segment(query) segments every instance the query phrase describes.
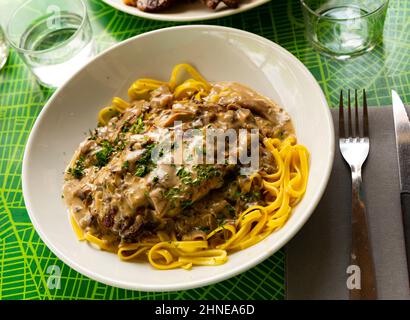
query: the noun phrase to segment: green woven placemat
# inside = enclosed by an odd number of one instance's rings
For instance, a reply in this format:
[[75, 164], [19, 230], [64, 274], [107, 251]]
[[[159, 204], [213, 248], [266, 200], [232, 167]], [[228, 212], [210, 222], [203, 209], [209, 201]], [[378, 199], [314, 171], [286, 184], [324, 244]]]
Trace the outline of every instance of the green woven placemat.
[[[24, 149], [31, 128], [38, 114], [52, 92], [39, 86], [13, 51], [5, 68], [0, 71], [0, 299], [68, 299], [72, 298], [89, 299], [282, 299], [284, 295], [284, 252], [280, 251], [253, 269], [224, 282], [198, 289], [168, 293], [150, 293], [124, 290], [104, 285], [81, 275], [57, 259], [39, 238], [30, 222], [25, 207], [21, 189], [21, 168]], [[204, 23], [222, 25], [246, 30], [263, 36], [283, 46], [299, 58], [310, 70], [319, 82], [330, 104], [336, 105], [340, 88], [366, 88], [370, 105], [390, 104], [390, 89], [394, 88], [400, 93], [405, 103], [410, 103], [410, 0], [391, 0], [384, 33], [384, 44], [370, 53], [347, 62], [339, 62], [320, 56], [309, 47], [305, 40], [302, 14], [297, 0], [274, 0], [267, 4], [245, 13]], [[98, 0], [89, 0], [89, 7], [96, 40], [101, 50], [116, 42], [147, 31], [175, 25], [175, 23], [157, 22], [130, 16], [115, 10]], [[53, 264], [61, 268], [61, 287], [53, 289], [47, 287], [48, 274]]]

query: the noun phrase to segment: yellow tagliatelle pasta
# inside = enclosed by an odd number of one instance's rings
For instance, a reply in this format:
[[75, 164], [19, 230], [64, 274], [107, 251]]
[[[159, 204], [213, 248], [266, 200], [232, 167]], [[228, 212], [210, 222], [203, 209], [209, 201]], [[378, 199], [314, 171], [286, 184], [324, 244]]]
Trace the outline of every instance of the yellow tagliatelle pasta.
[[[291, 137], [283, 141], [276, 139], [268, 139], [263, 143], [276, 159], [277, 171], [272, 174], [263, 176], [263, 192], [273, 200], [265, 206], [252, 206], [240, 214], [235, 225], [229, 225], [221, 226], [208, 233], [206, 241], [176, 241], [175, 236], [169, 236], [159, 233], [160, 242], [154, 243], [140, 243], [124, 244], [119, 247], [117, 254], [123, 260], [131, 260], [139, 257], [146, 258], [156, 269], [163, 269], [182, 268], [189, 269], [194, 265], [219, 265], [227, 262], [227, 252], [241, 250], [249, 247], [259, 242], [275, 231], [281, 228], [287, 221], [294, 206], [298, 203], [305, 193], [309, 171], [308, 167], [309, 153], [304, 146], [296, 144], [295, 138]], [[73, 225], [77, 235], [80, 239], [84, 238], [105, 250], [110, 250], [105, 241], [98, 238], [88, 233], [82, 235], [81, 230], [73, 220]], [[209, 248], [209, 241], [221, 231], [229, 235], [225, 243], [213, 248]]]
[[[162, 86], [167, 86], [173, 92], [175, 100], [178, 100], [189, 97], [194, 95], [198, 99], [207, 94], [212, 86], [203, 78], [195, 68], [188, 64], [178, 64], [173, 68], [170, 79], [168, 82], [159, 81], [154, 79], [142, 78], [135, 81], [128, 90], [128, 94], [131, 100], [135, 100], [148, 99], [151, 92], [156, 89]], [[120, 98], [116, 97], [112, 100], [112, 105], [102, 109], [99, 113], [98, 118], [100, 125], [106, 125], [111, 118], [125, 111], [130, 105]], [[179, 83], [184, 71], [192, 77], [180, 83]]]
[[78, 239], [78, 240], [82, 241], [85, 240], [84, 234], [83, 231], [78, 224], [73, 214], [71, 214], [70, 217], [70, 221], [72, 225], [72, 227]]
[[99, 112], [98, 116], [98, 120], [101, 125], [103, 125], [107, 124], [110, 119], [115, 116], [123, 112], [128, 108], [130, 107], [130, 104], [122, 99], [118, 97], [115, 97], [112, 101], [112, 105], [104, 108]]
[[[176, 100], [201, 92], [208, 93], [211, 87], [209, 83], [201, 76], [197, 70], [188, 64], [178, 64], [173, 68], [169, 82], [164, 82], [152, 79], [139, 79], [132, 84], [128, 91], [129, 97], [134, 100], [147, 98], [150, 92], [162, 86], [168, 86], [173, 93]], [[184, 71], [192, 77], [180, 83], [180, 81]], [[183, 94], [187, 92], [187, 96]]]
[[[265, 138], [263, 143], [267, 151], [271, 153], [277, 168], [273, 173], [255, 172], [243, 183], [242, 190], [245, 194], [251, 191], [252, 185], [256, 181], [265, 200], [264, 206], [258, 205], [251, 206], [237, 216], [235, 220], [209, 231], [204, 240], [178, 241], [175, 235], [161, 231], [157, 233], [157, 240], [152, 242], [130, 243], [122, 243], [117, 248], [113, 248], [106, 239], [101, 239], [89, 231], [84, 232], [77, 223], [73, 214], [71, 220], [75, 233], [80, 240], [86, 240], [96, 245], [103, 250], [116, 251], [120, 259], [128, 261], [140, 258], [148, 260], [153, 267], [163, 270], [177, 268], [189, 269], [196, 265], [219, 265], [225, 263], [229, 252], [233, 252], [247, 248], [259, 242], [278, 229], [282, 228], [289, 218], [293, 209], [301, 200], [306, 190], [309, 171], [309, 152], [304, 146], [297, 144], [295, 136], [290, 136], [283, 140], [275, 138]], [[132, 84], [128, 91], [131, 100], [147, 99], [152, 91], [166, 85], [170, 90], [175, 100], [190, 98], [200, 99], [210, 93], [211, 86], [193, 67], [187, 64], [175, 65], [168, 83], [151, 79], [139, 79]], [[122, 113], [129, 108], [131, 104], [117, 97], [112, 100], [111, 106], [105, 108], [100, 111], [98, 118], [100, 124], [106, 125], [112, 117]], [[181, 81], [184, 72], [190, 75], [189, 79]], [[223, 243], [212, 240], [224, 239]]]

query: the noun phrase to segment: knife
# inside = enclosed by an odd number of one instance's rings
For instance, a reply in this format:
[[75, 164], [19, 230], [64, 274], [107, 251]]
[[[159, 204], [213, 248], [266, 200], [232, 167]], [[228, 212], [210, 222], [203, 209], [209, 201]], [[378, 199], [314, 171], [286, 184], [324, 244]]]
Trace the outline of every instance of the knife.
[[403, 221], [405, 242], [407, 261], [407, 266], [409, 278], [409, 287], [410, 285], [410, 122], [404, 105], [396, 91], [392, 90], [393, 113], [395, 129], [396, 142], [398, 158], [400, 189], [400, 194], [402, 214]]

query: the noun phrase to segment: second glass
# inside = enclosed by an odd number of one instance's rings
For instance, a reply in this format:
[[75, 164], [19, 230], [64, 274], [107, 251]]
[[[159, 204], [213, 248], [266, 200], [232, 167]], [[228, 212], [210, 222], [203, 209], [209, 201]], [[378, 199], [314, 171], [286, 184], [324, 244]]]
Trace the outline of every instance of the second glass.
[[29, 0], [15, 10], [10, 19], [6, 29], [6, 35], [11, 45], [31, 70], [41, 84], [50, 87], [59, 87], [94, 55], [94, 44], [92, 38], [92, 31], [85, 3], [81, 0]]
[[382, 37], [384, 22], [388, 5], [388, 0], [301, 0], [302, 8], [305, 20], [307, 38], [315, 48], [326, 54], [341, 60], [347, 59], [353, 56], [372, 50]]

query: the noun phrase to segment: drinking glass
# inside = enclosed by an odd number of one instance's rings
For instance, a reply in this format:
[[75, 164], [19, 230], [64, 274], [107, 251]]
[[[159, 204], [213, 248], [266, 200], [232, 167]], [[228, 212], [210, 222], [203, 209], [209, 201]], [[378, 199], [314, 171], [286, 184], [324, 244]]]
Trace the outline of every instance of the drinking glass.
[[85, 3], [81, 0], [30, 0], [25, 2], [12, 13], [6, 28], [6, 35], [10, 43], [42, 85], [49, 87], [59, 87], [94, 55], [94, 46], [91, 26], [89, 20]]
[[389, 0], [301, 0], [302, 8], [305, 21], [307, 38], [314, 47], [325, 54], [341, 60], [347, 59], [371, 50], [381, 41], [383, 33], [384, 22]]
[[9, 52], [9, 48], [6, 42], [3, 31], [1, 25], [0, 28], [0, 68], [1, 70], [5, 63], [6, 63]]

